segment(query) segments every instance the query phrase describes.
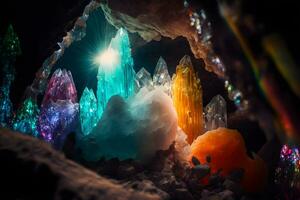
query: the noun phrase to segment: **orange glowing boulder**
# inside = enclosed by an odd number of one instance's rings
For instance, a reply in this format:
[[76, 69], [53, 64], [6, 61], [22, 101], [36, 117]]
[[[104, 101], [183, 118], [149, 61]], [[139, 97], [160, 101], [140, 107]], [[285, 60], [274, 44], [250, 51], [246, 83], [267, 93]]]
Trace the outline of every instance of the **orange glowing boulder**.
[[242, 136], [238, 131], [225, 128], [218, 128], [218, 129], [206, 132], [206, 133], [200, 136], [192, 143], [191, 148], [191, 155], [190, 157], [194, 156], [202, 163], [206, 163], [206, 157], [209, 156], [211, 157], [211, 161], [209, 164], [211, 168], [211, 173], [216, 173], [220, 169], [222, 169], [221, 174], [225, 176], [229, 174], [232, 170], [237, 169], [243, 168], [245, 172], [241, 183], [245, 190], [249, 192], [256, 192], [260, 190], [264, 187], [266, 180], [267, 173], [267, 169], [264, 161], [257, 156], [255, 156], [255, 160], [247, 156], [245, 144]]

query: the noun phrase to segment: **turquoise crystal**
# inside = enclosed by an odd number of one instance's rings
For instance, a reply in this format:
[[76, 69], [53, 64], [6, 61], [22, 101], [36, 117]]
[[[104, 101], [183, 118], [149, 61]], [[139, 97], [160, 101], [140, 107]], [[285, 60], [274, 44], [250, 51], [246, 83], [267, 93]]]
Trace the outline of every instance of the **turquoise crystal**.
[[31, 98], [27, 98], [22, 104], [20, 108], [18, 110], [12, 122], [12, 128], [17, 131], [31, 135], [35, 137], [38, 137], [37, 125], [37, 121], [39, 114], [39, 109], [37, 104], [36, 101]]
[[[129, 39], [127, 31], [122, 28], [118, 30], [116, 35], [111, 41], [107, 51], [112, 52], [116, 54], [114, 60], [109, 60], [104, 62], [100, 64], [97, 77], [98, 81], [97, 87], [98, 109], [98, 116], [100, 119], [108, 101], [111, 97], [115, 95], [119, 95], [126, 98], [134, 94], [134, 84], [135, 72], [133, 68], [133, 60], [131, 55], [131, 51]], [[111, 59], [110, 57], [106, 59]]]
[[92, 89], [90, 90], [87, 88], [85, 88], [80, 99], [80, 116], [81, 128], [82, 132], [84, 135], [88, 135], [96, 125], [97, 123], [97, 100]]

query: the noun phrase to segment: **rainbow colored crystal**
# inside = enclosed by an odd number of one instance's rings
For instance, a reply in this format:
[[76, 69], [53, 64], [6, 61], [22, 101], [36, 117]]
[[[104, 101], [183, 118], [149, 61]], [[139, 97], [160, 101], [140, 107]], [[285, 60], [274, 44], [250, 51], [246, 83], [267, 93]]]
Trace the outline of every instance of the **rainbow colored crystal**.
[[73, 80], [72, 76], [70, 72], [65, 70], [57, 69], [53, 74], [50, 80], [42, 103], [40, 115], [38, 121], [38, 129], [42, 138], [46, 141], [54, 145], [55, 148], [61, 148], [66, 137], [68, 133], [74, 130], [78, 119], [79, 106], [77, 102], [77, 92]]
[[[135, 72], [133, 68], [133, 60], [131, 56], [131, 51], [129, 39], [127, 31], [121, 28], [117, 32], [116, 36], [112, 39], [108, 48], [108, 51], [115, 53], [116, 57], [112, 60], [107, 60], [101, 63], [99, 67], [97, 77], [98, 81], [97, 88], [98, 110], [98, 117], [100, 118], [105, 108], [108, 101], [111, 97], [115, 95], [119, 95], [126, 98], [134, 94], [134, 84]], [[111, 59], [110, 57], [106, 59]]]
[[12, 114], [12, 104], [10, 98], [10, 89], [11, 85], [14, 80], [15, 69], [14, 66], [16, 58], [16, 56], [20, 55], [21, 53], [20, 45], [18, 37], [13, 28], [12, 25], [9, 25], [8, 29], [3, 39], [3, 40], [2, 44], [0, 44], [1, 49], [0, 50], [1, 53], [0, 58], [0, 64], [2, 68], [3, 80], [2, 84], [0, 88], [0, 127], [5, 127], [9, 126], [9, 122], [11, 118]]

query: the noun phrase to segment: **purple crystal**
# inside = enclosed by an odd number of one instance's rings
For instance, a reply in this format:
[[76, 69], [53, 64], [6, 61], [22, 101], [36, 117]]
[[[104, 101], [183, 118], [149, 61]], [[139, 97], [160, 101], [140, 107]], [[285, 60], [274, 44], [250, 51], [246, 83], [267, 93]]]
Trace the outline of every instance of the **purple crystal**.
[[74, 130], [75, 126], [78, 121], [79, 106], [77, 102], [77, 92], [73, 80], [72, 76], [70, 72], [65, 70], [57, 69], [52, 76], [48, 84], [46, 92], [41, 106], [41, 110], [40, 115], [38, 121], [38, 129], [42, 138], [46, 141], [52, 144], [55, 148], [60, 149], [62, 146], [67, 134]]

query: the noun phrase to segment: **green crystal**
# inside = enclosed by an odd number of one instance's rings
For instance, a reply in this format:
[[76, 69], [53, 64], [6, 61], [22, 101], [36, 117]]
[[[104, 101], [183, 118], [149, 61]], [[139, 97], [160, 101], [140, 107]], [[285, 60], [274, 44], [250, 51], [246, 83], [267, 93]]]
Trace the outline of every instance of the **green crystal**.
[[13, 107], [12, 109], [12, 104], [10, 98], [10, 91], [11, 85], [14, 80], [15, 76], [15, 70], [14, 66], [16, 58], [16, 56], [21, 54], [20, 44], [19, 41], [18, 37], [14, 31], [12, 25], [9, 25], [8, 29], [2, 42], [0, 50], [1, 54], [0, 55], [0, 64], [2, 68], [2, 76], [3, 74], [2, 84], [0, 88], [0, 127], [9, 127], [10, 120], [11, 120], [12, 113]]
[[19, 39], [17, 35], [14, 30], [12, 25], [9, 25], [9, 26], [5, 35], [4, 40], [3, 38], [3, 43], [2, 48], [3, 56], [16, 56], [21, 54], [21, 51]]
[[31, 98], [27, 98], [22, 104], [20, 108], [17, 112], [12, 122], [12, 128], [17, 131], [19, 131], [23, 133], [29, 134], [34, 136], [37, 137], [38, 135], [37, 127], [36, 126], [39, 113], [39, 109], [37, 104], [36, 101]]
[[97, 123], [98, 118], [97, 115], [97, 100], [92, 89], [90, 90], [87, 88], [85, 88], [80, 99], [80, 114], [81, 128], [82, 132], [84, 135], [88, 135], [96, 125]]

